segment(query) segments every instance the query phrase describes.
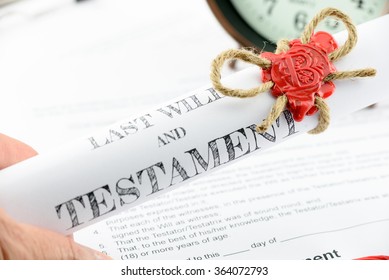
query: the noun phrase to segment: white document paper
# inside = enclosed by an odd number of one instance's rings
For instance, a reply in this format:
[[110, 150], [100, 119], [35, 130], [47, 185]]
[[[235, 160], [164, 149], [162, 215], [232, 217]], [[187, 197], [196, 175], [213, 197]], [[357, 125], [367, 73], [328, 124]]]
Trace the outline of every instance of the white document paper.
[[323, 134], [315, 136], [304, 135], [264, 153], [259, 153], [224, 169], [104, 221], [75, 233], [76, 241], [106, 253], [116, 259], [185, 259], [196, 260], [228, 258], [233, 259], [303, 259], [326, 260], [349, 259], [370, 255], [389, 254], [388, 238], [389, 234], [389, 151], [387, 146], [389, 135], [389, 105], [387, 101], [372, 109], [367, 109], [343, 118]]
[[185, 259], [196, 260], [228, 258], [233, 259], [305, 259], [326, 260], [351, 259], [371, 255], [389, 254], [389, 146], [389, 102], [367, 109], [343, 118], [322, 135], [314, 136], [306, 135], [298, 137], [264, 153], [258, 153], [233, 165], [104, 221], [75, 233], [75, 240], [85, 245], [106, 253], [116, 259]]
[[[50, 153], [40, 155], [0, 171], [0, 205], [11, 215], [19, 220], [65, 233], [70, 233], [175, 188], [181, 183], [197, 178], [204, 173], [241, 158], [255, 151], [263, 150], [301, 133], [313, 128], [316, 124], [316, 118], [308, 118], [300, 123], [295, 123], [288, 111], [284, 111], [278, 121], [264, 134], [255, 133], [255, 124], [266, 116], [274, 100], [269, 94], [261, 94], [253, 98], [240, 100], [235, 98], [223, 97], [211, 88], [207, 87], [175, 99], [139, 115], [131, 117], [99, 132]], [[360, 67], [371, 64], [379, 71], [377, 77], [370, 79], [359, 79], [338, 83], [337, 92], [329, 101], [333, 116], [337, 117], [357, 110], [385, 98], [380, 89], [389, 87], [386, 75], [388, 68], [377, 52], [369, 46], [371, 30], [385, 31], [389, 17], [383, 17], [359, 26], [360, 43], [351, 54], [344, 58], [338, 67]], [[251, 68], [226, 78], [225, 82], [237, 87], [241, 85], [251, 87], [259, 84], [258, 69]], [[384, 36], [376, 40], [376, 46], [387, 44], [388, 38]], [[348, 35], [344, 32], [335, 36], [339, 42]], [[361, 56], [369, 50], [373, 54], [365, 58]]]

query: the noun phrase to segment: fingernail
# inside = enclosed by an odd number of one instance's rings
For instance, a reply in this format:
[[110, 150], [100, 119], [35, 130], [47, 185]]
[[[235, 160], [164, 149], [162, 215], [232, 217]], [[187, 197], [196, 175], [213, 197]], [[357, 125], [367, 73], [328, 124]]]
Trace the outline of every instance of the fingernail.
[[95, 252], [95, 259], [98, 260], [112, 260], [112, 258], [105, 254], [99, 252]]
[[76, 259], [85, 260], [111, 260], [112, 258], [107, 255], [100, 252], [84, 246], [80, 245], [79, 244], [79, 249], [75, 257]]

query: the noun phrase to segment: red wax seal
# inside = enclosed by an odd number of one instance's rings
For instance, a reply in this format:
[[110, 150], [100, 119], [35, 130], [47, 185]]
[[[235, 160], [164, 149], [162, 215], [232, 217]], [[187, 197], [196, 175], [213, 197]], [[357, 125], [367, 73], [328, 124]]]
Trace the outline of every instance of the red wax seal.
[[380, 255], [376, 256], [371, 256], [354, 259], [357, 260], [389, 260], [389, 256], [383, 255]]
[[334, 39], [329, 33], [323, 32], [318, 32], [311, 37], [309, 44], [302, 44], [299, 39], [291, 41], [289, 45], [290, 49], [285, 53], [277, 54], [266, 52], [261, 54], [262, 57], [269, 59], [272, 63], [271, 68], [263, 70], [263, 74], [262, 78], [263, 82], [273, 81], [274, 85], [272, 89], [272, 94], [276, 97], [285, 94], [288, 100], [287, 108], [291, 111], [293, 118], [297, 121], [302, 121], [305, 115], [311, 115], [318, 111], [314, 104], [316, 95], [325, 98], [329, 97], [335, 90], [335, 85], [331, 81], [325, 82], [324, 79], [327, 75], [336, 71], [335, 67], [328, 58], [328, 54], [332, 52], [338, 47]]

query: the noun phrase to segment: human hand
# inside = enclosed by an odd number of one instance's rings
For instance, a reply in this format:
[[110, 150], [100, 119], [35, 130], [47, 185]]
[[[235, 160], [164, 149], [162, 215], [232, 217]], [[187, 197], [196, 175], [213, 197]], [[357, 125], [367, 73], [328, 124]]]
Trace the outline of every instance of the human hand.
[[[109, 257], [99, 252], [78, 244], [70, 237], [66, 237], [57, 233], [30, 225], [20, 223], [14, 220], [10, 217], [4, 211], [0, 209], [0, 260], [9, 259], [57, 259], [61, 260], [70, 259], [75, 259], [79, 260], [84, 259], [110, 259]], [[19, 141], [2, 134], [0, 134], [0, 170], [37, 154], [31, 147]]]

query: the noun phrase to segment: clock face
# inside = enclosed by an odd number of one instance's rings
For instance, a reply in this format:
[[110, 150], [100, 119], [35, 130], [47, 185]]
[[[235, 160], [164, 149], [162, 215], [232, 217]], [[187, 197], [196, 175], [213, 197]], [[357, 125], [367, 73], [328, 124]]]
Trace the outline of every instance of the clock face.
[[[266, 39], [274, 43], [282, 38], [293, 39], [299, 37], [305, 26], [312, 18], [314, 15], [324, 8], [329, 7], [333, 7], [339, 9], [349, 15], [355, 24], [362, 23], [375, 18], [383, 14], [388, 4], [389, 0], [293, 0], [229, 0], [238, 13], [249, 26]], [[318, 25], [317, 30], [323, 30], [331, 33], [335, 33], [344, 29], [343, 24], [332, 18], [328, 18]]]

